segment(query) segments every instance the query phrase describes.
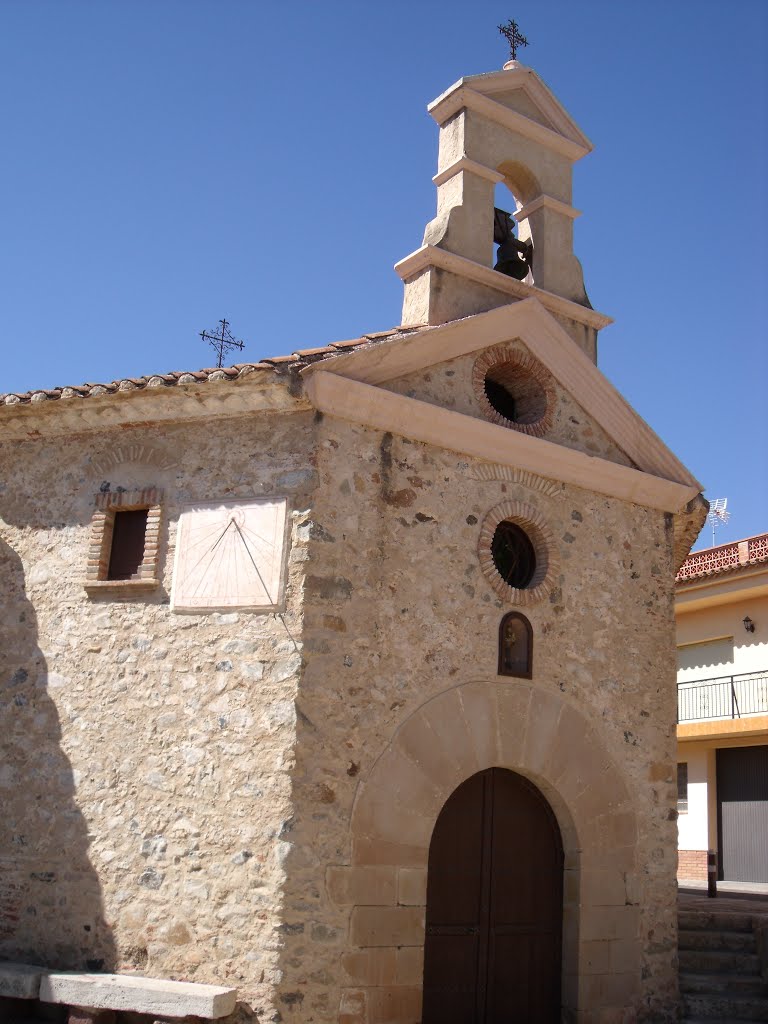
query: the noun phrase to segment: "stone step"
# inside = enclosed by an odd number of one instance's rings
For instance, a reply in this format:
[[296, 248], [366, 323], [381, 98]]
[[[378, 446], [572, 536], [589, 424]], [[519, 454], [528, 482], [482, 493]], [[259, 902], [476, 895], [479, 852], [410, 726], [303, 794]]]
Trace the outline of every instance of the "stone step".
[[750, 976], [760, 976], [761, 967], [760, 958], [755, 954], [750, 954], [720, 950], [679, 950], [679, 964], [681, 972], [700, 974], [706, 973], [721, 974], [728, 974], [733, 973]]
[[756, 943], [754, 932], [746, 932], [681, 929], [678, 934], [678, 946], [680, 950], [720, 950], [739, 951], [747, 953], [755, 953]]
[[722, 994], [731, 993], [760, 996], [768, 996], [768, 986], [759, 975], [749, 975], [729, 973], [723, 974], [697, 974], [681, 972], [680, 977], [680, 988], [682, 993], [697, 993]]
[[768, 1021], [768, 998], [750, 996], [694, 994], [690, 993], [683, 996], [684, 1013], [690, 1018], [702, 1018], [708, 1022], [714, 1018], [731, 1022], [742, 1021]]
[[689, 910], [679, 912], [679, 928], [687, 930], [704, 930], [744, 932], [751, 932], [753, 928], [751, 915], [746, 914], [717, 911], [710, 912]]

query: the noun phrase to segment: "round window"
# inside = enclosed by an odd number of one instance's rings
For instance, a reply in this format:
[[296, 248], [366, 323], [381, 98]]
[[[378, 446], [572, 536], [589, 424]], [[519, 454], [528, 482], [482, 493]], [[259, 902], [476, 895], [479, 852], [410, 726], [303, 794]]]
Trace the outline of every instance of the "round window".
[[532, 582], [536, 568], [536, 556], [534, 546], [525, 531], [517, 524], [505, 519], [496, 527], [491, 544], [491, 552], [495, 568], [506, 584], [517, 589], [524, 589]]
[[543, 417], [547, 407], [547, 399], [544, 389], [539, 381], [529, 373], [524, 372], [518, 364], [506, 362], [491, 367], [486, 373], [484, 383], [485, 394], [492, 408], [507, 420], [513, 423], [527, 425], [536, 423]]
[[552, 591], [558, 571], [557, 547], [548, 524], [538, 510], [517, 500], [507, 500], [491, 509], [483, 519], [478, 540], [478, 553], [481, 569], [486, 579], [499, 598], [522, 605], [529, 605], [540, 601]]
[[472, 375], [473, 386], [481, 407], [488, 418], [494, 422], [534, 436], [543, 436], [551, 426], [554, 414], [555, 394], [551, 376], [541, 364], [526, 353], [506, 344], [494, 346], [482, 353], [475, 362]]

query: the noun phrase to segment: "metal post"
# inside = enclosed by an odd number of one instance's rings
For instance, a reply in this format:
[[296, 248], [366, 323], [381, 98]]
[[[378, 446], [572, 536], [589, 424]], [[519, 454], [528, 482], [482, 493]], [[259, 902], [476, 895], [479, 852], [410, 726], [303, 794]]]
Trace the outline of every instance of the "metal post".
[[707, 854], [707, 894], [709, 898], [713, 898], [717, 897], [717, 855], [715, 850], [709, 850]]

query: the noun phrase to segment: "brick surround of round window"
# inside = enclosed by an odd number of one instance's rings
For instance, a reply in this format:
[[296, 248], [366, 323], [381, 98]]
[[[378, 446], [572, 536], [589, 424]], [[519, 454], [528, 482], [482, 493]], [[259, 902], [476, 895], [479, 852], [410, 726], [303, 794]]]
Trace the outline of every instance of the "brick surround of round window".
[[[500, 503], [488, 512], [482, 524], [478, 544], [478, 555], [482, 571], [495, 593], [504, 600], [521, 606], [534, 604], [548, 596], [553, 589], [559, 566], [555, 541], [550, 528], [539, 511], [521, 502], [510, 500]], [[500, 523], [505, 521], [513, 523], [523, 530], [533, 546], [536, 564], [531, 580], [524, 588], [511, 587], [499, 573], [496, 567], [492, 551], [493, 538]]]
[[534, 436], [542, 436], [551, 427], [554, 413], [555, 393], [551, 376], [545, 368], [531, 356], [505, 344], [486, 349], [475, 361], [472, 373], [472, 385], [483, 414], [494, 423]]

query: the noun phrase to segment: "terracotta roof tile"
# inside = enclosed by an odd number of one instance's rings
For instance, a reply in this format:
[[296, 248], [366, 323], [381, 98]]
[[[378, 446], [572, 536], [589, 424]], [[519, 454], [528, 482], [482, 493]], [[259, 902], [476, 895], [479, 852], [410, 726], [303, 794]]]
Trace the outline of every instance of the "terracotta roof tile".
[[0, 394], [0, 407], [45, 403], [65, 399], [110, 395], [117, 393], [125, 394], [143, 390], [212, 382], [233, 381], [260, 371], [276, 373], [292, 365], [302, 367], [308, 363], [327, 359], [401, 335], [411, 334], [426, 329], [427, 325], [415, 325], [406, 327], [399, 326], [386, 331], [367, 334], [358, 338], [334, 342], [324, 346], [297, 350], [287, 355], [264, 358], [255, 363], [241, 363], [228, 367], [210, 367], [193, 371], [173, 371], [162, 374], [152, 374], [139, 377], [130, 377], [110, 382], [90, 382], [80, 385], [68, 385], [47, 389], [35, 389], [22, 393]]
[[263, 361], [271, 365], [279, 365], [295, 363], [299, 361], [292, 355], [282, 355], [284, 356], [266, 357]]
[[335, 350], [345, 350], [359, 347], [367, 342], [365, 338], [358, 338], [332, 343], [331, 348]]
[[390, 336], [394, 332], [390, 331], [386, 331], [384, 332], [380, 332], [365, 334], [364, 338], [368, 340], [377, 340], [381, 338]]
[[293, 352], [293, 355], [299, 358], [305, 358], [309, 356], [324, 355], [330, 354], [333, 350], [331, 346], [323, 346], [304, 349], [298, 349]]

